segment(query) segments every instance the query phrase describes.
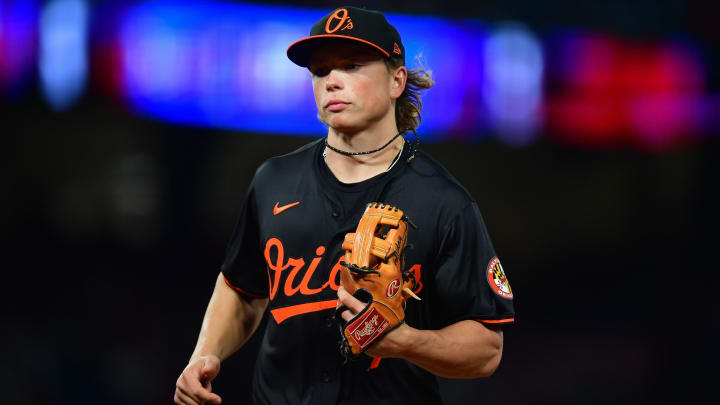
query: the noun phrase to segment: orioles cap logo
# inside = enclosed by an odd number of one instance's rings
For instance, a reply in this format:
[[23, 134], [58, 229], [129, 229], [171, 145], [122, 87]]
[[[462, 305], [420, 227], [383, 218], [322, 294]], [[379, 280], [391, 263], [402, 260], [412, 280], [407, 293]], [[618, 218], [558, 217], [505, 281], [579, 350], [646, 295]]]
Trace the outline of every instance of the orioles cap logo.
[[396, 43], [394, 43], [394, 46], [393, 53], [400, 55], [402, 53], [400, 48], [398, 44]]
[[345, 22], [349, 22], [341, 30], [352, 29], [353, 25], [351, 18], [350, 20], [347, 9], [341, 8], [335, 11], [328, 19], [326, 23], [325, 29], [326, 33], [330, 34], [335, 32], [342, 27]]

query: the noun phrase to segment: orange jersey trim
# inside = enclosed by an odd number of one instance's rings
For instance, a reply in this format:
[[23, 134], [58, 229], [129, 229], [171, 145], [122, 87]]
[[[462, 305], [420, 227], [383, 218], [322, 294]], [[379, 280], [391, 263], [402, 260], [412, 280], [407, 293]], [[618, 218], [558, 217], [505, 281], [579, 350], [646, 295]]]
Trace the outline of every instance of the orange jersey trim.
[[307, 313], [320, 311], [337, 307], [337, 299], [333, 300], [323, 301], [301, 304], [274, 309], [270, 311], [278, 324], [291, 317]]
[[372, 361], [369, 368], [370, 370], [374, 369], [378, 367], [380, 362], [382, 359], [382, 357], [374, 357]]
[[307, 37], [296, 41], [288, 47], [288, 50], [298, 43], [315, 38], [341, 38], [355, 41], [364, 43], [373, 47], [380, 51], [386, 57], [390, 57], [389, 53], [379, 46], [371, 42], [361, 39], [343, 35], [335, 34], [321, 34]]
[[514, 322], [514, 318], [509, 318], [505, 319], [497, 320], [492, 320], [476, 319], [474, 320], [483, 323], [495, 324], [504, 323], [510, 323]]
[[231, 284], [228, 280], [223, 273], [223, 277], [225, 282], [229, 287], [238, 292], [242, 293], [242, 294], [252, 298], [267, 298], [267, 295], [260, 295], [248, 292], [242, 289]]

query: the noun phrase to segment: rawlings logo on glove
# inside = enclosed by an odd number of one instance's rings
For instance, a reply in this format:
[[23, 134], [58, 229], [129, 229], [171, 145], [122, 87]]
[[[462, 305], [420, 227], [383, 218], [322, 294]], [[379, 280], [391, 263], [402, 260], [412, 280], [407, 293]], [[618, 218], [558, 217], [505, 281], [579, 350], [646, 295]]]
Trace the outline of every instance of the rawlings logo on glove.
[[340, 314], [349, 308], [342, 305], [336, 309], [335, 318], [339, 324], [342, 335], [341, 352], [346, 357], [356, 357], [382, 336], [400, 325], [404, 322], [406, 300], [410, 297], [420, 300], [412, 291], [417, 283], [412, 272], [403, 271], [407, 242], [408, 224], [415, 227], [399, 208], [379, 203], [370, 203], [363, 214], [356, 231], [346, 235], [342, 247], [346, 251], [344, 260], [340, 263], [343, 267], [341, 271], [341, 284], [346, 291], [366, 304], [365, 308], [345, 324]]

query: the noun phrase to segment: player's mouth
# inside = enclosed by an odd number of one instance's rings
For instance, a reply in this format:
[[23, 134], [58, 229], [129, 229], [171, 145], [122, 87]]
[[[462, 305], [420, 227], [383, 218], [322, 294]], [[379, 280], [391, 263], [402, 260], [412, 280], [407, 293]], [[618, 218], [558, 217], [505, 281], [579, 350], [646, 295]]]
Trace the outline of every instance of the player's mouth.
[[338, 112], [342, 111], [347, 108], [349, 104], [339, 100], [330, 100], [325, 106], [326, 109], [332, 112]]

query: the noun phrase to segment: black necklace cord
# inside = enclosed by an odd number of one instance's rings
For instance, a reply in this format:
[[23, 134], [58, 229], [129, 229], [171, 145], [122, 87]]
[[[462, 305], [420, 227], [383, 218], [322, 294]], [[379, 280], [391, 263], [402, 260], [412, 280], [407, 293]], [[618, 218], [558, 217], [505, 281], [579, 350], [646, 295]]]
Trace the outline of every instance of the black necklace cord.
[[414, 129], [411, 128], [401, 131], [392, 138], [384, 145], [376, 149], [368, 151], [358, 152], [350, 152], [339, 149], [329, 145], [327, 136], [325, 139], [325, 146], [331, 150], [337, 153], [348, 156], [368, 155], [382, 150], [388, 146], [398, 137], [405, 134], [409, 131], [413, 132], [415, 138], [414, 142], [410, 143], [411, 147], [410, 152], [410, 156], [407, 161], [409, 163], [413, 159], [419, 143], [419, 137]]

